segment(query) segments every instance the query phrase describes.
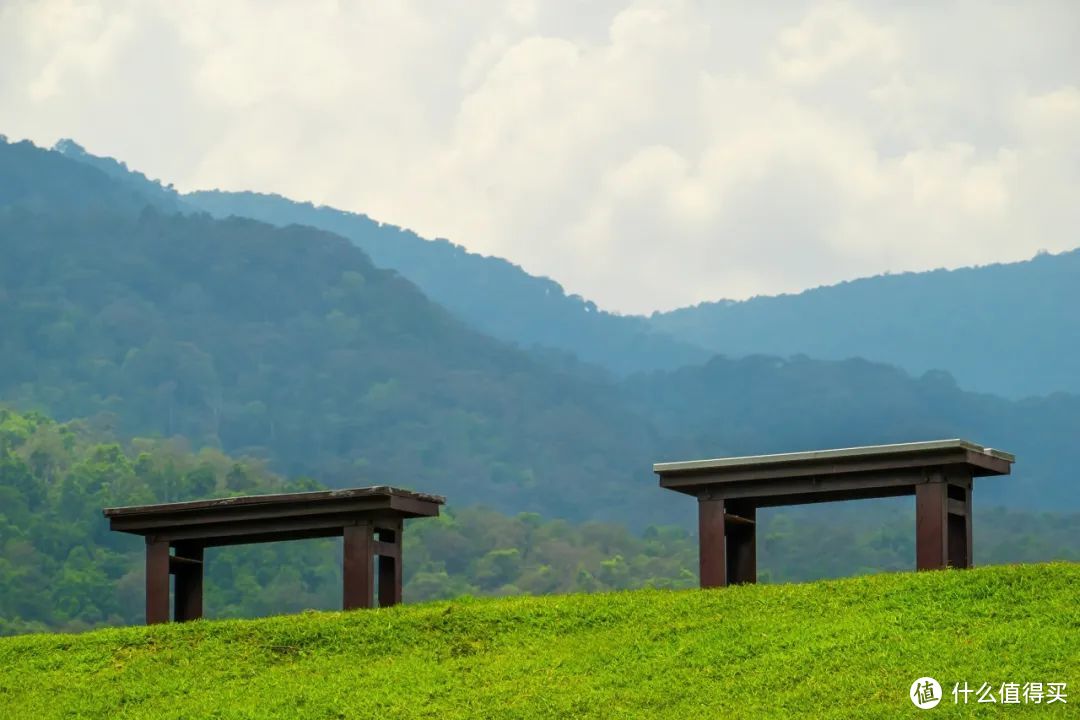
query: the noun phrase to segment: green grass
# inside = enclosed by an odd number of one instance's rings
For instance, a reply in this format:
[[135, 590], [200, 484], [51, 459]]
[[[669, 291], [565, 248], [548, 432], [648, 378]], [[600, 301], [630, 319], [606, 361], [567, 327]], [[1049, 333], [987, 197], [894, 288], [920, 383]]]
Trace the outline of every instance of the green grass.
[[[111, 629], [79, 635], [42, 635], [0, 639], [0, 718], [349, 718], [654, 717], [661, 718], [805, 716], [820, 717], [899, 717], [924, 715], [908, 699], [909, 685], [920, 675], [934, 676], [945, 688], [945, 700], [926, 717], [985, 715], [1075, 716], [1080, 702], [1080, 564], [1050, 564], [911, 574], [887, 574], [799, 585], [748, 586], [709, 591], [637, 591], [611, 594], [454, 601], [348, 613], [315, 613], [248, 621], [203, 621], [180, 625]], [[1010, 682], [1067, 682], [1069, 704], [1001, 706], [953, 705], [952, 683], [965, 680], [972, 686]]]

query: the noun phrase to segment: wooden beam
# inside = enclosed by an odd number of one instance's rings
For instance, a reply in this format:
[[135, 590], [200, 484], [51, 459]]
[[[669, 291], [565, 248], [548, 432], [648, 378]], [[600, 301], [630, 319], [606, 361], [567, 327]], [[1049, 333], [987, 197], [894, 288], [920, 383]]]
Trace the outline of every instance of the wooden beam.
[[196, 541], [205, 546], [211, 546], [272, 541], [276, 539], [297, 539], [311, 537], [323, 537], [340, 535], [343, 527], [354, 524], [364, 517], [353, 514], [339, 514], [307, 518], [303, 517], [258, 520], [239, 523], [224, 521], [200, 526], [176, 526], [155, 531], [154, 535], [174, 542], [185, 541]]
[[123, 532], [158, 531], [182, 528], [198, 532], [202, 527], [226, 524], [236, 526], [252, 524], [271, 525], [277, 522], [292, 522], [306, 520], [316, 522], [328, 517], [335, 518], [355, 515], [359, 513], [373, 513], [390, 509], [390, 498], [366, 497], [346, 500], [334, 503], [323, 501], [308, 507], [300, 507], [293, 505], [226, 505], [194, 510], [179, 510], [172, 512], [155, 511], [142, 515], [123, 515], [110, 518], [110, 529]]
[[400, 557], [400, 547], [397, 543], [378, 541], [374, 541], [373, 544], [374, 554], [380, 557], [385, 557], [396, 558]]
[[910, 471], [919, 472], [926, 467], [943, 467], [951, 465], [961, 465], [967, 462], [968, 456], [966, 451], [952, 450], [905, 458], [854, 458], [846, 460], [810, 461], [793, 464], [733, 466], [673, 472], [658, 471], [661, 486], [670, 489], [678, 489], [685, 486], [722, 485], [748, 481], [756, 483], [768, 480], [788, 480], [796, 478], [831, 477], [853, 474], [864, 474], [869, 479], [900, 474]]
[[967, 515], [967, 504], [961, 500], [958, 500], [954, 498], [948, 498], [948, 513], [954, 515], [960, 516], [962, 517]]
[[725, 522], [728, 526], [735, 525], [752, 526], [756, 525], [756, 521], [753, 519], [729, 513], [725, 513]]
[[771, 479], [767, 481], [741, 481], [702, 487], [698, 488], [697, 495], [705, 494], [720, 497], [750, 501], [756, 507], [761, 507], [908, 495], [912, 494], [916, 485], [926, 481], [925, 471], [904, 470], [889, 474], [875, 475], [863, 475], [859, 474], [797, 477]]
[[197, 515], [205, 510], [215, 514], [238, 508], [263, 507], [290, 507], [296, 509], [312, 508], [325, 504], [337, 504], [372, 498], [381, 499], [400, 498], [417, 500], [438, 506], [445, 503], [445, 497], [385, 486], [366, 487], [292, 493], [243, 496], [137, 506], [105, 508], [102, 513], [107, 517], [147, 516], [157, 514], [170, 514], [178, 512]]
[[175, 574], [191, 567], [201, 567], [203, 563], [202, 559], [197, 559], [175, 555], [170, 556], [170, 573]]

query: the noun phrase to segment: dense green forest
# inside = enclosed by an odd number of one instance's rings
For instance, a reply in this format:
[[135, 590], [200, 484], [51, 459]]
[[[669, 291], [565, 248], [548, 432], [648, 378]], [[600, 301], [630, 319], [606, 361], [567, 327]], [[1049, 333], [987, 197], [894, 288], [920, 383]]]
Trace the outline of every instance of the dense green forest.
[[[108, 531], [101, 507], [232, 495], [319, 489], [312, 479], [283, 480], [256, 460], [231, 458], [210, 448], [194, 452], [183, 439], [136, 439], [121, 443], [100, 436], [100, 430], [85, 422], [57, 423], [41, 415], [0, 409], [0, 635], [47, 630], [81, 630], [100, 625], [140, 623], [143, 611], [142, 538]], [[404, 596], [407, 601], [474, 595], [542, 594], [652, 587], [690, 587], [696, 585], [697, 542], [681, 527], [652, 526], [634, 534], [620, 524], [594, 522], [574, 524], [529, 513], [507, 516], [485, 508], [449, 508], [441, 518], [411, 521], [405, 534]], [[911, 511], [895, 503], [763, 513], [759, 540], [763, 582], [801, 580], [885, 569], [910, 569], [914, 555]], [[340, 543], [332, 539], [213, 549], [208, 556], [207, 607], [210, 617], [250, 616], [340, 607]], [[980, 509], [976, 522], [977, 563], [1080, 558], [1080, 517]]]
[[1015, 398], [1059, 392], [1080, 393], [1080, 314], [1068, 309], [1080, 307], [1080, 250], [1053, 255], [1041, 254], [1026, 262], [927, 272], [883, 275], [810, 290], [798, 294], [755, 298], [742, 302], [720, 301], [652, 316], [653, 326], [685, 340], [731, 356], [766, 354], [784, 356], [804, 354], [821, 359], [865, 358], [893, 364], [915, 374], [942, 368], [954, 374], [962, 387]]

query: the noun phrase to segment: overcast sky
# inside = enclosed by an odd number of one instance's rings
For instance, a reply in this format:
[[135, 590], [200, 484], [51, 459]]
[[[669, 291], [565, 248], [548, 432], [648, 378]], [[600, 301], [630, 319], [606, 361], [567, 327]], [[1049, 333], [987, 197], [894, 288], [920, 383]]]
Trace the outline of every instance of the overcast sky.
[[517, 263], [615, 311], [646, 312], [709, 300], [786, 292], [871, 274], [1016, 260], [1080, 245], [1080, 2], [647, 2], [566, 0], [341, 2], [195, 1], [0, 2], [0, 133], [48, 146], [64, 136], [183, 189], [254, 189], [354, 210]]

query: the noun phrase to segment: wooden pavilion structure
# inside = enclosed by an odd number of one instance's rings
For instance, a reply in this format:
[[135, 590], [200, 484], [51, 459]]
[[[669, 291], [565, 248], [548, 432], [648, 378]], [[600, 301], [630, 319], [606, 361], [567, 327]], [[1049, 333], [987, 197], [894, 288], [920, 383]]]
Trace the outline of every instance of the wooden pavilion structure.
[[758, 508], [832, 501], [914, 495], [916, 510], [916, 568], [922, 570], [950, 567], [965, 568], [972, 566], [972, 493], [974, 477], [1009, 474], [1015, 458], [1011, 454], [958, 439], [949, 440], [655, 464], [660, 486], [694, 496], [698, 499], [700, 581], [702, 588], [756, 582], [756, 512]]
[[194, 620], [203, 615], [203, 583], [205, 547], [337, 536], [343, 537], [343, 609], [374, 607], [376, 596], [381, 607], [401, 602], [402, 584], [402, 535], [404, 518], [435, 517], [446, 498], [382, 486], [338, 490], [252, 496], [103, 509], [111, 530], [143, 535], [146, 543], [146, 623], [151, 624], [170, 621], [170, 576], [176, 577], [173, 593], [173, 619], [180, 621]]

